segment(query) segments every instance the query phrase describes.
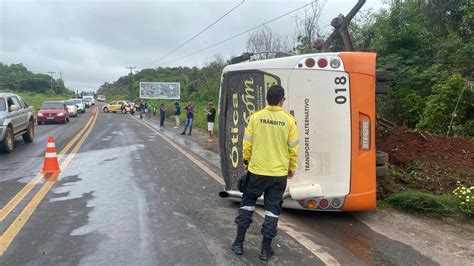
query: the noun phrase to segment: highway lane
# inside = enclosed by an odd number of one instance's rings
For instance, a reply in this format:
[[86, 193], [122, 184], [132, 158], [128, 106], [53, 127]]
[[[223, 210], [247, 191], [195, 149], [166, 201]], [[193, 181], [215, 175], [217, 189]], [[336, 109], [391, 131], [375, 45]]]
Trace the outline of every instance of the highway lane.
[[[235, 226], [233, 222], [239, 205], [216, 197], [222, 186], [209, 174], [208, 169], [218, 172], [216, 168], [196, 156], [191, 159], [162, 139], [158, 134], [129, 115], [100, 113], [92, 131], [69, 166], [64, 169], [57, 182], [0, 259], [0, 264], [125, 264], [144, 265], [195, 264], [199, 265], [260, 264], [258, 258], [262, 218], [256, 215], [247, 237], [244, 256], [236, 256], [228, 249], [234, 235]], [[328, 260], [321, 253], [327, 254], [340, 264], [362, 265], [367, 264], [436, 264], [409, 247], [372, 232], [350, 215], [297, 212], [286, 210], [283, 227], [274, 243], [277, 254], [269, 264], [282, 265], [319, 265]], [[1, 179], [0, 187], [5, 190], [16, 186], [17, 181], [10, 173], [10, 178]], [[15, 170], [17, 174], [32, 178], [31, 173]], [[25, 149], [37, 154], [36, 148], [25, 145]], [[320, 254], [307, 246], [317, 246], [322, 249]], [[11, 218], [6, 220], [0, 227], [2, 233]], [[206, 171], [196, 165], [195, 161], [208, 167]], [[65, 145], [66, 139], [59, 141], [59, 145]]]
[[15, 137], [15, 145], [13, 153], [9, 154], [0, 154], [0, 206], [4, 206], [13, 195], [20, 189], [23, 184], [27, 182], [40, 171], [43, 165], [45, 148], [46, 148], [47, 140], [49, 136], [54, 136], [55, 140], [56, 148], [58, 152], [81, 130], [91, 116], [89, 108], [86, 112], [74, 118], [70, 118], [70, 122], [66, 124], [51, 124], [35, 125], [35, 135], [33, 143], [24, 143], [21, 136]]

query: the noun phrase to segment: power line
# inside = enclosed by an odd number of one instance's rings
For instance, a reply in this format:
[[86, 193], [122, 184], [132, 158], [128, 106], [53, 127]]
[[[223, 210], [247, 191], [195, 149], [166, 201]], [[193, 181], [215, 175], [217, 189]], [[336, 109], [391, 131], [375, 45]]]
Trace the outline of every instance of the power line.
[[51, 83], [50, 96], [52, 95], [53, 87], [53, 74], [57, 73], [56, 72], [48, 71], [50, 72], [46, 72], [50, 74], [51, 78], [51, 82], [49, 83]]
[[214, 47], [243, 35], [254, 30], [279, 19], [293, 13], [310, 5], [315, 4], [311, 2], [311, 3], [304, 5], [293, 10], [283, 14], [277, 17], [267, 21], [257, 26], [251, 28], [245, 31], [238, 34], [232, 36], [226, 39], [211, 45], [207, 47], [194, 52], [181, 57], [170, 60], [161, 64], [162, 65], [163, 65], [176, 61], [180, 60], [185, 58], [199, 53]]
[[132, 90], [132, 78], [133, 74], [132, 70], [136, 68], [135, 66], [131, 67], [133, 66], [126, 66], [126, 68], [130, 70], [129, 76], [130, 75], [129, 85], [130, 101], [133, 101]]
[[157, 62], [159, 62], [173, 53], [189, 43], [190, 42], [206, 31], [214, 25], [236, 9], [246, 1], [244, 0], [242, 0], [242, 1], [215, 21], [202, 30], [198, 33], [193, 36], [189, 39], [184, 42], [177, 47], [170, 51], [166, 54], [158, 59], [150, 62], [150, 63], [141, 66], [151, 65]]

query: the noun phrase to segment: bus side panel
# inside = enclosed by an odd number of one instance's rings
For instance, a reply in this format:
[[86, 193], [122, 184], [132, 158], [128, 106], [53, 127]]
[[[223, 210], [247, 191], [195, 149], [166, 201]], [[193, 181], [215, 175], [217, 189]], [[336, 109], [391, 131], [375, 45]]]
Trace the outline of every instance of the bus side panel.
[[[343, 60], [345, 66], [345, 70], [349, 73], [351, 85], [351, 93], [352, 138], [351, 186], [350, 193], [346, 198], [342, 211], [355, 211], [372, 210], [376, 208], [376, 173], [375, 150], [375, 61], [376, 55], [373, 53], [341, 53], [340, 55]], [[370, 121], [370, 145], [368, 150], [361, 149], [360, 136], [360, 131], [361, 121]]]

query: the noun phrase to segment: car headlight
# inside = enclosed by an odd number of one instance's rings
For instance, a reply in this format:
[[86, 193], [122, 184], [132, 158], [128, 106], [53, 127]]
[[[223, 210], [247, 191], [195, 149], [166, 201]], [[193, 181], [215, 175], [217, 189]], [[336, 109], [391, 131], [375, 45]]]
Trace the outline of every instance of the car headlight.
[[38, 117], [39, 115], [40, 117], [44, 115], [42, 113], [38, 113]]
[[58, 113], [58, 116], [64, 116], [64, 113]]

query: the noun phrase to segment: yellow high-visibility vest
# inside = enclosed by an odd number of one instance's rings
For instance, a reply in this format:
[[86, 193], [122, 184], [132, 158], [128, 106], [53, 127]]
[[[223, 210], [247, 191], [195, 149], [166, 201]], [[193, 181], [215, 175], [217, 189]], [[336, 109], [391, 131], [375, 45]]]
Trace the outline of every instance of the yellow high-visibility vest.
[[243, 142], [243, 159], [249, 162], [249, 171], [255, 174], [270, 176], [286, 176], [289, 170], [296, 170], [298, 156], [299, 140], [298, 132], [294, 117], [277, 106], [268, 106], [265, 108], [256, 112], [250, 117], [248, 125], [245, 131]]

